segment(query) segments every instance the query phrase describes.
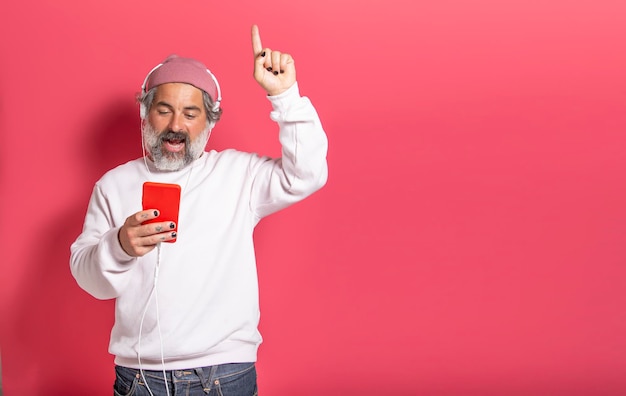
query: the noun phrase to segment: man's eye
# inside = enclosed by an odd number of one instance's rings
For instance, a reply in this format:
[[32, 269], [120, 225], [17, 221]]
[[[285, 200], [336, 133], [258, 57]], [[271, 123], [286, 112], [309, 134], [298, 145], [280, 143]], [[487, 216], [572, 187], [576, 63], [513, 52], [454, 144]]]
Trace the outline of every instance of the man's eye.
[[188, 119], [194, 119], [198, 116], [194, 114], [187, 113], [186, 115], [185, 113], [185, 117]]
[[165, 115], [170, 113], [170, 111], [166, 110], [157, 110], [158, 114], [161, 115]]

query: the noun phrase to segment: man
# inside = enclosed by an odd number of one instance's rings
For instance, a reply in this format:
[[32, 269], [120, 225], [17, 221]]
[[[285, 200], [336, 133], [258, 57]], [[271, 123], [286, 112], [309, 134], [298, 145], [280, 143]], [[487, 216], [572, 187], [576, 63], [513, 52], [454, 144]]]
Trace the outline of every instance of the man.
[[[109, 351], [115, 356], [116, 381], [114, 387], [115, 395], [256, 395], [256, 373], [254, 364], [261, 337], [257, 328], [259, 317], [258, 288], [252, 231], [260, 219], [308, 196], [323, 186], [327, 177], [327, 140], [315, 110], [308, 99], [299, 95], [294, 61], [290, 55], [262, 47], [258, 29], [253, 25], [254, 78], [267, 93], [273, 109], [270, 116], [280, 127], [279, 139], [282, 145], [282, 158], [272, 159], [234, 150], [204, 151], [212, 129], [221, 116], [221, 95], [217, 79], [197, 60], [171, 56], [146, 77], [140, 100], [145, 155], [107, 172], [96, 184], [90, 200], [83, 231], [71, 247], [70, 270], [80, 286], [98, 299], [116, 299], [115, 322], [111, 335]], [[169, 219], [146, 223], [159, 217], [159, 207], [142, 209], [142, 185], [144, 181], [178, 184], [182, 189], [178, 224]]]

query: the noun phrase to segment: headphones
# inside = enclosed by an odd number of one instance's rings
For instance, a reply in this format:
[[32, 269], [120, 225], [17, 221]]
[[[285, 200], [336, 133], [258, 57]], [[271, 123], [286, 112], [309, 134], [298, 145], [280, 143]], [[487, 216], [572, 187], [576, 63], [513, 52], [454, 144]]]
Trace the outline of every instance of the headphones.
[[[217, 97], [214, 102], [213, 107], [210, 109], [215, 112], [220, 109], [220, 104], [222, 99], [220, 86], [216, 78], [212, 72], [207, 68], [206, 71], [214, 82], [216, 87], [217, 93]], [[162, 62], [156, 66], [149, 72], [145, 78], [141, 88], [141, 92], [142, 98], [146, 93], [146, 88], [147, 82], [152, 73], [164, 64]], [[144, 102], [140, 102], [140, 117], [143, 121], [147, 116], [148, 111], [143, 103]]]

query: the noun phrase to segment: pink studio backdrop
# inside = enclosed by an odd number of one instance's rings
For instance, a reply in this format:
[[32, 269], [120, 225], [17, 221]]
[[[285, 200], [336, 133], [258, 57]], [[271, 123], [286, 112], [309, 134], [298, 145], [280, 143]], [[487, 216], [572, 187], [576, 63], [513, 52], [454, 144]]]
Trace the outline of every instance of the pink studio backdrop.
[[111, 395], [113, 360], [106, 350], [113, 317], [113, 301], [97, 301], [78, 288], [68, 270], [69, 246], [80, 231], [92, 185], [108, 169], [140, 155], [139, 124], [134, 96], [148, 70], [171, 52], [203, 59], [221, 81], [225, 113], [209, 144], [214, 149], [230, 147], [272, 155], [279, 153], [275, 124], [269, 120], [269, 104], [251, 76], [250, 24], [259, 23], [264, 45], [294, 54], [302, 93], [314, 101], [330, 138], [330, 183], [313, 197], [263, 221], [256, 231], [262, 309], [261, 330], [265, 339], [258, 358], [261, 395], [626, 395], [626, 79], [626, 2], [605, 0], [508, 0], [252, 2], [112, 0], [107, 2], [43, 0], [9, 1], [3, 4], [0, 47], [0, 164], [2, 237], [0, 346], [4, 395]]

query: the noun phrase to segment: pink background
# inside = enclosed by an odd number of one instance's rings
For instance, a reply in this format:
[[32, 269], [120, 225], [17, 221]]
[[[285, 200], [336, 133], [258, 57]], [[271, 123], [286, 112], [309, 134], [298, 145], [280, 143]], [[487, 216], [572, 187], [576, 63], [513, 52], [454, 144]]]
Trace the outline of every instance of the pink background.
[[69, 246], [80, 231], [92, 185], [107, 170], [140, 154], [138, 110], [133, 98], [148, 70], [171, 53], [202, 58], [219, 78], [223, 90], [225, 115], [208, 146], [219, 149], [230, 147], [272, 155], [279, 154], [275, 125], [269, 120], [269, 104], [253, 79], [249, 27], [258, 22], [264, 45], [294, 54], [302, 93], [314, 101], [330, 139], [328, 186], [311, 198], [262, 222], [256, 232], [262, 308], [261, 330], [265, 338], [258, 363], [260, 395], [626, 395], [626, 159], [626, 4], [622, 0], [330, 1], [307, 2], [112, 0], [104, 2], [35, 0], [3, 3], [0, 48], [0, 217], [3, 227], [0, 290], [0, 343], [5, 395], [111, 395], [113, 361], [107, 350], [114, 302], [95, 300], [77, 287], [68, 270]]

